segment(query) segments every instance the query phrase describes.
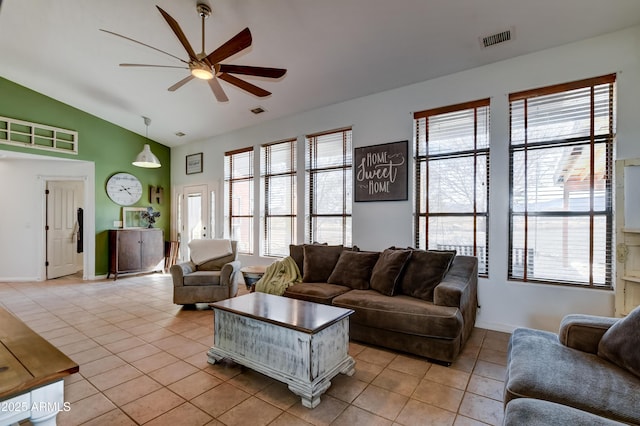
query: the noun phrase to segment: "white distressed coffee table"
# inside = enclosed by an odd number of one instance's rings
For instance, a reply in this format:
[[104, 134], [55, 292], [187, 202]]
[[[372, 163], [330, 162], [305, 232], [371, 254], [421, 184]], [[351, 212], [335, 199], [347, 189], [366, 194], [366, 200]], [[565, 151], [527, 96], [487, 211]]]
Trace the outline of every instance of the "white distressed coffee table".
[[210, 304], [214, 311], [214, 345], [208, 352], [208, 362], [213, 364], [227, 358], [286, 384], [293, 393], [300, 396], [305, 407], [314, 408], [320, 403], [320, 397], [331, 385], [330, 380], [339, 373], [350, 375], [354, 373], [355, 361], [348, 355], [349, 333], [349, 320], [352, 310], [262, 293], [252, 293]]

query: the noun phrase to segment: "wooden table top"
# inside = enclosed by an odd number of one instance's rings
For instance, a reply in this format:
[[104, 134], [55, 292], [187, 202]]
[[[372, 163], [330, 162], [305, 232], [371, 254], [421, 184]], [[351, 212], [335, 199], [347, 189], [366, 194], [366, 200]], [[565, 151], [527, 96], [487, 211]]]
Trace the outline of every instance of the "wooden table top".
[[68, 375], [79, 371], [79, 366], [55, 347], [28, 327], [24, 323], [7, 311], [0, 307], [0, 401], [21, 394], [34, 388], [51, 383]]
[[326, 305], [258, 292], [240, 296], [209, 304], [212, 308], [221, 310], [279, 325], [288, 328], [312, 334], [316, 333], [354, 313], [353, 310]]
[[242, 273], [257, 274], [263, 274], [266, 272], [267, 266], [265, 265], [255, 265], [251, 266], [246, 266], [241, 268], [240, 270]]

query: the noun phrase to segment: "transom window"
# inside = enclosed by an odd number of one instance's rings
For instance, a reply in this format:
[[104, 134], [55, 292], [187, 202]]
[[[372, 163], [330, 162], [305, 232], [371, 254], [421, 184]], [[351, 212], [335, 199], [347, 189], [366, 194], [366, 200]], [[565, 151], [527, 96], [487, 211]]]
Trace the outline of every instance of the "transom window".
[[320, 242], [332, 244], [342, 244], [348, 246], [352, 244], [352, 135], [352, 130], [348, 128], [306, 136], [306, 200], [307, 209], [305, 238], [307, 242]]
[[487, 276], [488, 268], [489, 125], [489, 99], [476, 101], [418, 112], [414, 114], [416, 130], [415, 221], [415, 246], [423, 249], [456, 250], [458, 254], [479, 257], [479, 276]]
[[615, 132], [614, 100], [615, 78], [614, 74], [601, 77], [510, 94], [510, 229], [509, 278], [514, 280], [602, 287], [611, 287], [612, 219], [612, 161]]
[[262, 241], [262, 254], [266, 256], [286, 257], [289, 253], [289, 244], [296, 243], [296, 139], [262, 145], [261, 150], [261, 190], [263, 196]]

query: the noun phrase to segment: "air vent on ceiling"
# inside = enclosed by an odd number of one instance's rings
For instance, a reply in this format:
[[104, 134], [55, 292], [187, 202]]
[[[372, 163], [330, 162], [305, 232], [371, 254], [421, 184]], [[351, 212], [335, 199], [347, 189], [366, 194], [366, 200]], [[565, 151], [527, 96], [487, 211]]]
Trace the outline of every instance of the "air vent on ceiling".
[[485, 36], [480, 37], [480, 41], [483, 48], [485, 48], [493, 46], [513, 40], [515, 35], [514, 27], [510, 27], [512, 28], [500, 32]]
[[259, 106], [256, 107], [250, 110], [253, 113], [257, 115], [258, 114], [260, 114], [266, 111], [263, 107]]

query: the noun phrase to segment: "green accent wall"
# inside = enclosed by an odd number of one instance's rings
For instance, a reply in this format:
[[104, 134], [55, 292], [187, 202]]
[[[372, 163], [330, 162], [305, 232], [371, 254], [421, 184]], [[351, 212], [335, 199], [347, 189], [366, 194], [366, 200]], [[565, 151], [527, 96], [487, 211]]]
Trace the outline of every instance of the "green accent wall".
[[[78, 131], [78, 155], [73, 155], [4, 144], [0, 144], [0, 150], [15, 151], [39, 155], [89, 161], [95, 163], [95, 229], [96, 233], [95, 274], [99, 276], [108, 273], [108, 230], [113, 228], [113, 222], [121, 218], [121, 207], [108, 198], [105, 188], [108, 177], [117, 172], [128, 172], [138, 177], [143, 185], [143, 196], [133, 207], [143, 207], [152, 206], [154, 210], [160, 211], [161, 215], [156, 222], [155, 227], [164, 229], [165, 239], [169, 240], [170, 220], [170, 153], [170, 148], [78, 109], [0, 77], [0, 116]], [[160, 161], [163, 167], [155, 169], [145, 169], [133, 166], [131, 163], [146, 143], [150, 144], [152, 151]], [[149, 185], [164, 187], [164, 200], [162, 204], [149, 203]], [[140, 119], [141, 127], [144, 126], [141, 113]]]

